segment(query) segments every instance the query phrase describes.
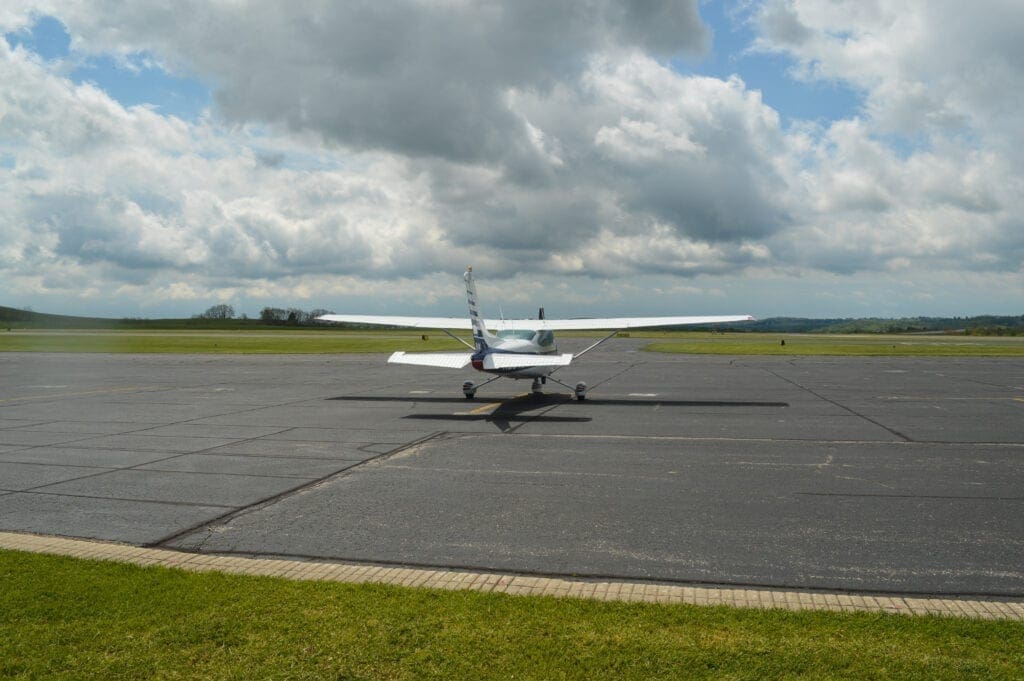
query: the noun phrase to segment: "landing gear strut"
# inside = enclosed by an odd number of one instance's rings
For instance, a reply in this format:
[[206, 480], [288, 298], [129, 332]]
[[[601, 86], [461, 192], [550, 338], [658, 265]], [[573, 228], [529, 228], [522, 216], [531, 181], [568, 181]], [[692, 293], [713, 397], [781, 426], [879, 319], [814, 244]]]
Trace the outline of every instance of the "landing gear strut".
[[[578, 382], [574, 387], [560, 381], [552, 376], [546, 376], [552, 381], [568, 389], [572, 390], [577, 400], [582, 401], [586, 399], [587, 384], [583, 382]], [[536, 383], [537, 379], [535, 379], [535, 387]]]
[[[539, 396], [543, 395], [542, 386], [548, 378], [552, 381], [566, 388], [572, 390], [577, 400], [582, 401], [586, 400], [586, 393], [587, 387], [586, 383], [582, 382], [577, 383], [574, 387], [564, 383], [555, 378], [550, 376], [544, 377], [535, 377], [532, 382], [531, 391], [534, 396]], [[464, 395], [466, 399], [473, 399], [478, 388], [500, 378], [500, 376], [496, 376], [478, 385], [473, 382], [468, 380], [463, 383], [462, 388]]]
[[478, 384], [474, 384], [473, 381], [468, 380], [463, 383], [462, 389], [466, 399], [474, 399], [477, 389], [501, 378], [501, 376], [495, 376]]

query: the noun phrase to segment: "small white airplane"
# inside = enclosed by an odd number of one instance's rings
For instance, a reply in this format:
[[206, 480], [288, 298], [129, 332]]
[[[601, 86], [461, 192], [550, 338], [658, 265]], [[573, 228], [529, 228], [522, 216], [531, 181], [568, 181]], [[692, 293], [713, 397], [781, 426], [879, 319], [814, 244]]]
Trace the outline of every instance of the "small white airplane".
[[[547, 378], [573, 391], [579, 401], [585, 400], [586, 384], [581, 382], [573, 387], [554, 378], [551, 374], [613, 337], [622, 330], [633, 328], [707, 324], [752, 321], [754, 317], [747, 315], [721, 316], [681, 316], [565, 319], [546, 319], [542, 307], [537, 319], [499, 320], [481, 320], [471, 266], [464, 274], [470, 317], [464, 318], [326, 314], [316, 318], [321, 321], [412, 328], [436, 329], [444, 332], [470, 348], [473, 352], [394, 352], [387, 363], [462, 369], [471, 364], [475, 370], [495, 375], [481, 384], [464, 381], [463, 392], [467, 399], [473, 399], [477, 389], [500, 378], [532, 379], [532, 392], [539, 395]], [[604, 330], [615, 329], [606, 336], [576, 354], [559, 354], [555, 345], [554, 330]], [[473, 330], [474, 345], [452, 334], [448, 329]]]

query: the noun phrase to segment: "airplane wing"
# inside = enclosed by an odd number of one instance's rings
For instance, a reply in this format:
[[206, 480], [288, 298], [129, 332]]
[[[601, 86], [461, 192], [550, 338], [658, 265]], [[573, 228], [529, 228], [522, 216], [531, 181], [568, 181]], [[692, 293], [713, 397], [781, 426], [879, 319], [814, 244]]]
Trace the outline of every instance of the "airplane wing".
[[[625, 317], [615, 318], [549, 319], [483, 320], [487, 328], [495, 331], [507, 329], [560, 330], [582, 330], [619, 329], [728, 323], [755, 321], [754, 317], [746, 315], [724, 316]], [[469, 318], [395, 316], [383, 315], [341, 315], [329, 314], [316, 318], [322, 321], [411, 328], [470, 330], [472, 326]]]
[[438, 317], [424, 317], [377, 315], [346, 315], [328, 314], [315, 318], [322, 321], [411, 328], [444, 329], [463, 329], [467, 330], [472, 328], [469, 317], [454, 318]]
[[483, 366], [485, 370], [492, 369], [515, 369], [542, 366], [566, 366], [570, 364], [573, 358], [573, 354], [559, 354], [541, 355], [514, 353], [502, 353], [498, 352], [485, 355]]
[[660, 317], [637, 317], [570, 319], [516, 320], [515, 325], [533, 323], [525, 328], [545, 329], [553, 331], [566, 330], [575, 330], [622, 329], [709, 324], [720, 323], [732, 323], [750, 321], [755, 321], [754, 317], [747, 315], [732, 315], [728, 316], [682, 316]]
[[466, 367], [471, 361], [472, 353], [426, 353], [416, 352], [410, 353], [398, 351], [389, 356], [388, 363], [459, 369]]

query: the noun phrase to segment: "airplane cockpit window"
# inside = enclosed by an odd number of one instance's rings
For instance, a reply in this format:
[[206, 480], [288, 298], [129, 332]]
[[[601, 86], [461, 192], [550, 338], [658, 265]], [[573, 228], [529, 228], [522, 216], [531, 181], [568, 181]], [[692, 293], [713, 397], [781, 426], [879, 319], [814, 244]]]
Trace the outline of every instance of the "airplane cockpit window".
[[498, 338], [505, 339], [513, 339], [532, 340], [536, 332], [533, 330], [514, 330], [508, 329], [499, 331], [495, 334]]

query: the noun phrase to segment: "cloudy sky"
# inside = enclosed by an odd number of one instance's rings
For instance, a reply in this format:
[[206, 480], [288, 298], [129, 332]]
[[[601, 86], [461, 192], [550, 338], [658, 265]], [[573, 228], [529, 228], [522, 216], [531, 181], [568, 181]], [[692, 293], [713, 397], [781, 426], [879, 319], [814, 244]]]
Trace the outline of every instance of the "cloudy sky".
[[1017, 0], [774, 0], [614, 2], [610, 0], [410, 0], [347, 2], [324, 0], [132, 0], [13, 0], [0, 8], [0, 304], [49, 312], [105, 316], [187, 316], [224, 301], [253, 316], [265, 305], [357, 312], [462, 314], [461, 271], [474, 264], [487, 314], [530, 315], [543, 303], [549, 315], [693, 313], [817, 316], [1024, 314], [1024, 4]]

